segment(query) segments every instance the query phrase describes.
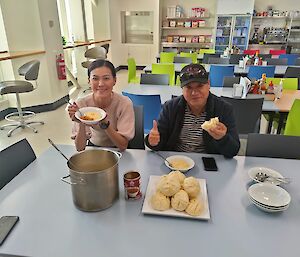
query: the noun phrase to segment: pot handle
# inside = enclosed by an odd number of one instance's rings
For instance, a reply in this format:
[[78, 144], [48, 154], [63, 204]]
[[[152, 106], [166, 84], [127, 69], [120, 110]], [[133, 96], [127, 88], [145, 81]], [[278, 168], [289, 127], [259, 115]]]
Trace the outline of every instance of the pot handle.
[[114, 153], [118, 156], [119, 160], [122, 156], [122, 153], [117, 151], [114, 151]]
[[72, 185], [86, 184], [84, 180], [82, 179], [79, 180], [78, 183], [75, 183], [68, 180], [66, 179], [70, 177], [70, 175], [67, 175], [63, 177], [62, 176], [61, 180], [66, 183]]

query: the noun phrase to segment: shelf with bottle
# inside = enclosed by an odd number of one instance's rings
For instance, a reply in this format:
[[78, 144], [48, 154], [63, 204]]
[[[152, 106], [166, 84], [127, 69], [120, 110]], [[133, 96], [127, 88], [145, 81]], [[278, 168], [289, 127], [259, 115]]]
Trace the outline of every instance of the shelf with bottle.
[[186, 30], [185, 29], [189, 30], [190, 29], [192, 30], [197, 29], [195, 30], [199, 29], [197, 30], [202, 29], [212, 29], [215, 27], [207, 26], [201, 26], [199, 27], [162, 27], [162, 29], [167, 30], [184, 30], [182, 29]]
[[163, 42], [161, 43], [162, 47], [175, 47], [188, 48], [192, 47], [190, 48], [211, 48], [212, 44], [211, 42], [209, 43], [198, 43], [200, 42], [196, 43], [177, 43], [173, 42], [171, 43], [167, 42]]
[[208, 16], [210, 15], [206, 16], [192, 17], [166, 17], [167, 20], [180, 20], [178, 21], [193, 20], [206, 19], [215, 18], [212, 16]]
[[254, 16], [251, 18], [256, 19], [267, 19], [265, 18], [270, 19], [288, 19], [288, 16]]

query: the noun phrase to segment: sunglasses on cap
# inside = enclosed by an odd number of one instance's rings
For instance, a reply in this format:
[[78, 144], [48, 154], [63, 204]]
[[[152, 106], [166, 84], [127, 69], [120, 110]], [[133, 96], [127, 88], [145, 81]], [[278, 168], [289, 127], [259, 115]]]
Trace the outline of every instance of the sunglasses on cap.
[[202, 83], [207, 83], [208, 81], [208, 74], [204, 68], [205, 67], [200, 66], [196, 64], [197, 65], [194, 65], [186, 66], [181, 72], [179, 76], [180, 77], [181, 85], [182, 87], [189, 83], [194, 81]]

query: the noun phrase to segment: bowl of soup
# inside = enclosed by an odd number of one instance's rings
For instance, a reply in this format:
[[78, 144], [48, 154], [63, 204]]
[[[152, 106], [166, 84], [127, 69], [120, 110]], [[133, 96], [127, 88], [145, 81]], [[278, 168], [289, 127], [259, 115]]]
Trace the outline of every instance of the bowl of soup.
[[84, 108], [80, 108], [75, 114], [75, 117], [82, 122], [88, 125], [93, 125], [98, 123], [106, 117], [106, 113], [103, 109], [95, 107], [82, 107]]

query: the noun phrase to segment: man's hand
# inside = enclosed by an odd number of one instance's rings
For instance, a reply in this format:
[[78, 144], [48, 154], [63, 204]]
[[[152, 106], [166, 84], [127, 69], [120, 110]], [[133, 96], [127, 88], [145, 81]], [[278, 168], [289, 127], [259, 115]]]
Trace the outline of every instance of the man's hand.
[[227, 128], [223, 123], [219, 122], [218, 123], [218, 124], [212, 128], [211, 128], [208, 130], [207, 131], [214, 139], [219, 140], [225, 136], [227, 132]]
[[160, 134], [158, 130], [157, 121], [155, 120], [153, 120], [153, 127], [150, 131], [148, 139], [150, 145], [153, 146], [157, 146], [160, 141]]

